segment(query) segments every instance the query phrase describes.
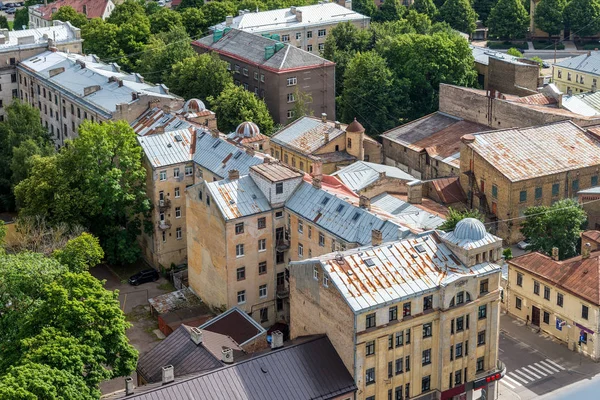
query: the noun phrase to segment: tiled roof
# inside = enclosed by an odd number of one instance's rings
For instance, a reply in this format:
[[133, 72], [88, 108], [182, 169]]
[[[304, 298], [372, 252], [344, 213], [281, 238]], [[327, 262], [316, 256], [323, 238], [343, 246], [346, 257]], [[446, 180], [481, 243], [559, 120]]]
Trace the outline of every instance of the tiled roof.
[[501, 266], [486, 261], [469, 268], [462, 264], [458, 259], [441, 240], [436, 231], [429, 231], [416, 237], [374, 247], [366, 247], [330, 254], [304, 261], [291, 262], [291, 269], [295, 268], [297, 264], [306, 264], [319, 263], [334, 286], [345, 299], [351, 309], [356, 313], [414, 296], [446, 285], [460, 278], [500, 272]]
[[371, 199], [371, 206], [381, 209], [396, 217], [400, 221], [416, 230], [430, 230], [436, 228], [442, 224], [445, 220], [443, 217], [426, 211], [416, 205], [406, 202], [388, 193], [383, 193]]
[[311, 154], [326, 144], [325, 139], [325, 133], [329, 133], [329, 141], [333, 140], [339, 136], [345, 134], [345, 126], [341, 126], [341, 129], [336, 128], [333, 122], [322, 123], [321, 119], [305, 116], [297, 120], [283, 128], [271, 137], [271, 142], [290, 148], [302, 154]]
[[563, 121], [534, 127], [491, 131], [472, 135], [476, 139], [466, 145], [471, 148], [511, 181], [519, 181], [600, 164], [600, 144], [586, 132], [570, 121]]
[[589, 258], [584, 259], [580, 256], [561, 261], [556, 261], [549, 257], [538, 252], [533, 252], [511, 259], [509, 264], [520, 268], [544, 279], [554, 284], [557, 288], [565, 290], [576, 296], [591, 302], [595, 305], [600, 305], [600, 252], [592, 252]]
[[233, 180], [225, 179], [213, 182], [206, 182], [205, 185], [213, 200], [219, 208], [225, 220], [229, 220], [252, 215], [270, 210], [271, 208], [268, 201], [250, 176], [246, 175], [238, 179]]
[[396, 167], [362, 161], [358, 161], [333, 173], [332, 175], [336, 176], [349, 187], [355, 191], [359, 191], [380, 179], [381, 175], [379, 175], [384, 173], [386, 177], [409, 181], [417, 180], [416, 178]]
[[198, 328], [209, 331], [232, 337], [241, 347], [256, 337], [261, 335], [266, 334], [266, 330], [245, 312], [236, 307], [234, 307], [210, 320]]
[[60, 44], [72, 42], [78, 42], [82, 41], [80, 34], [80, 29], [73, 26], [68, 22], [54, 21], [55, 26], [35, 28], [22, 30], [16, 30], [5, 32], [5, 42], [0, 45], [0, 52], [9, 51], [13, 51], [17, 49], [25, 49], [34, 47], [47, 46], [49, 38], [53, 40], [55, 44]]
[[255, 165], [251, 167], [251, 169], [265, 178], [272, 182], [278, 182], [290, 179], [300, 178], [305, 175], [296, 170], [277, 162], [272, 162], [270, 163], [264, 163]]
[[191, 128], [143, 136], [138, 136], [138, 140], [146, 156], [153, 167], [161, 167], [191, 161], [191, 156], [190, 147], [192, 140], [192, 132], [195, 128]]
[[574, 70], [588, 73], [596, 75], [600, 75], [600, 51], [590, 51], [588, 53], [569, 58], [558, 63], [554, 66], [562, 67]]
[[327, 65], [334, 65], [332, 62], [298, 48], [286, 44], [270, 58], [265, 59], [265, 47], [275, 45], [276, 41], [268, 38], [235, 29], [232, 29], [224, 34], [222, 38], [215, 42], [212, 34], [191, 43], [192, 45], [209, 50], [247, 62], [275, 72], [316, 67], [321, 67]]
[[[108, 0], [58, 0], [47, 5], [42, 5], [34, 6], [37, 12], [41, 13], [43, 19], [50, 21], [52, 19], [53, 9], [58, 10], [60, 7], [67, 6], [74, 8], [76, 12], [86, 14], [88, 19], [97, 18], [102, 18], [108, 5]], [[84, 13], [84, 5], [86, 8], [86, 13]]]

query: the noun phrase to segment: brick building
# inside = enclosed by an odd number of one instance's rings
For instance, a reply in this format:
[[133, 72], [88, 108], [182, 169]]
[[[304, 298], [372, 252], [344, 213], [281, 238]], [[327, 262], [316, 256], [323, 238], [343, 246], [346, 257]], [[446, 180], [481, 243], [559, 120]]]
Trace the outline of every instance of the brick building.
[[96, 18], [107, 19], [115, 8], [114, 2], [110, 0], [58, 0], [49, 4], [37, 4], [29, 7], [29, 27], [31, 28], [52, 26], [53, 22], [52, 17], [61, 7], [66, 6], [72, 7], [75, 11], [84, 15], [89, 19]]

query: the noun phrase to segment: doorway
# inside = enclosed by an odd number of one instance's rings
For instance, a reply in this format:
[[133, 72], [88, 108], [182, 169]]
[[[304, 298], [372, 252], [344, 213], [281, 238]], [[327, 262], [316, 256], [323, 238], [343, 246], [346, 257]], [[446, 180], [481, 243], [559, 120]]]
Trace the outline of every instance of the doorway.
[[534, 306], [532, 306], [532, 325], [539, 326], [540, 324], [540, 309]]

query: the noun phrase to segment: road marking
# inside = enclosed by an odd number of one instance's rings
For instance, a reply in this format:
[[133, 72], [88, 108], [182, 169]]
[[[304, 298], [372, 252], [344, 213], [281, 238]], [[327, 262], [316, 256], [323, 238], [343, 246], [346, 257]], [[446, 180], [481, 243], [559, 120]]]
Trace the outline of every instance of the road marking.
[[535, 363], [534, 365], [540, 369], [541, 369], [549, 373], [549, 374], [553, 374], [554, 373], [559, 371], [554, 371], [548, 367], [546, 367], [539, 363]]
[[540, 369], [533, 367], [533, 365], [529, 365], [526, 367], [544, 376], [548, 376], [549, 375], [545, 373], [540, 370]]
[[[513, 374], [517, 374], [517, 373], [525, 378], [529, 381], [533, 382], [535, 379], [536, 378], [532, 378], [524, 373], [518, 370], [514, 370], [516, 371], [513, 371]], [[514, 375], [516, 376], [518, 375]], [[528, 381], [527, 383], [529, 383]]]
[[540, 364], [554, 371], [555, 372], [560, 372], [560, 370], [558, 370], [558, 369], [543, 361], [540, 361]]
[[515, 389], [516, 387], [509, 383], [505, 381], [506, 377], [506, 375], [504, 378], [500, 380], [500, 384], [501, 383], [506, 386], [510, 388], [511, 389]]
[[509, 376], [514, 379], [516, 379], [524, 383], [524, 384], [528, 384], [529, 382], [526, 380], [522, 378], [521, 378], [512, 372], [508, 373], [512, 375]]
[[538, 379], [539, 379], [543, 378], [539, 375], [535, 373], [526, 367], [522, 367], [521, 370], [526, 372], [532, 375]]
[[501, 382], [507, 381], [511, 383], [512, 385], [517, 386], [522, 386], [522, 384], [513, 379], [506, 375], [501, 379]]
[[565, 368], [552, 361], [548, 359], [546, 359], [547, 362], [557, 367], [558, 368], [562, 369], [560, 370], [565, 370]]

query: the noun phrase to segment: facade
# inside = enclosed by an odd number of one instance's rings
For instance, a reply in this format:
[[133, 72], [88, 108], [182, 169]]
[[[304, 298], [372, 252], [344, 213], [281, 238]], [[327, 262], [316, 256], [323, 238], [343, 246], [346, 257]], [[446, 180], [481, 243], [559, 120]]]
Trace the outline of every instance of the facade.
[[347, 1], [342, 6], [335, 3], [327, 3], [273, 10], [258, 12], [241, 10], [238, 16], [233, 17], [227, 16], [225, 22], [211, 27], [211, 31], [222, 30], [226, 28], [232, 28], [259, 35], [277, 35], [282, 42], [318, 55], [323, 52], [327, 36], [339, 23], [348, 22], [360, 29], [368, 29], [370, 22], [370, 18], [356, 12], [352, 11], [352, 1]]
[[166, 86], [145, 83], [141, 75], [122, 72], [117, 63], [105, 64], [93, 55], [87, 56], [57, 51], [53, 49], [22, 61], [17, 66], [18, 76], [19, 98], [40, 110], [42, 122], [49, 131], [57, 146], [62, 146], [66, 140], [76, 138], [78, 126], [85, 120], [100, 122], [111, 120], [124, 120], [131, 123], [150, 108], [166, 106], [174, 111], [183, 107], [183, 99], [170, 93]]
[[19, 86], [17, 76], [17, 65], [22, 61], [45, 52], [50, 48], [55, 48], [61, 51], [75, 53], [82, 53], [82, 42], [80, 29], [73, 26], [68, 22], [55, 21], [51, 26], [43, 28], [9, 31], [5, 29], [0, 30], [0, 121], [4, 119], [5, 115], [4, 107], [9, 105], [13, 98], [19, 98]]
[[292, 167], [312, 174], [317, 173], [331, 174], [340, 168], [356, 161], [370, 161], [374, 163], [379, 163], [381, 159], [381, 145], [366, 135], [364, 127], [356, 120], [348, 125], [337, 122], [327, 121], [327, 114], [322, 114], [320, 119], [306, 116], [300, 118], [283, 128], [272, 136], [270, 142], [270, 152], [273, 157]]
[[52, 15], [60, 9], [60, 7], [67, 6], [74, 8], [76, 12], [83, 14], [89, 19], [96, 18], [100, 18], [104, 19], [108, 18], [116, 6], [111, 0], [58, 0], [49, 4], [38, 4], [29, 7], [29, 27], [34, 28], [47, 27], [53, 25]]
[[566, 93], [576, 93], [597, 91], [598, 81], [600, 77], [600, 51], [589, 51], [585, 54], [582, 54], [565, 60], [558, 63], [553, 66], [553, 81], [558, 87], [562, 91]]
[[558, 249], [554, 249], [552, 257], [535, 252], [516, 257], [508, 262], [508, 280], [506, 300], [508, 313], [539, 328], [547, 334], [565, 343], [570, 350], [580, 352], [596, 361], [600, 360], [600, 340], [598, 340], [598, 324], [600, 320], [600, 270], [600, 251], [590, 252], [591, 248], [589, 243], [584, 242], [581, 256], [558, 261]]
[[597, 230], [600, 229], [600, 186], [595, 186], [588, 189], [580, 190], [577, 194], [578, 200], [587, 215], [587, 226], [589, 229], [593, 229]]
[[335, 64], [311, 53], [273, 39], [234, 29], [219, 31], [191, 43], [198, 53], [216, 52], [222, 60], [227, 62], [234, 75], [234, 82], [257, 95], [264, 100], [273, 118], [276, 123], [287, 124], [294, 118], [293, 111], [296, 100], [297, 92], [302, 92], [312, 97], [311, 110], [315, 115], [327, 114], [335, 118]]
[[467, 196], [467, 202], [470, 207], [477, 208], [493, 222], [492, 229], [501, 237], [509, 243], [515, 243], [522, 239], [520, 231], [520, 220], [515, 218], [523, 216], [526, 209], [531, 206], [549, 206], [558, 200], [575, 197], [579, 191], [597, 185], [600, 165], [600, 147], [597, 139], [570, 121], [563, 121], [540, 126], [492, 131], [464, 136], [460, 154], [461, 185]]
[[389, 398], [442, 399], [459, 399], [460, 394], [486, 386], [489, 399], [496, 398], [496, 382], [486, 383], [486, 377], [492, 376], [498, 380], [506, 370], [498, 361], [499, 312], [501, 267], [495, 263], [501, 259], [501, 239], [487, 233], [482, 223], [473, 219], [465, 219], [458, 223], [454, 232], [428, 231], [410, 239], [358, 248], [291, 263], [290, 272], [291, 334], [292, 338], [317, 332], [326, 333], [358, 385], [357, 400]]

